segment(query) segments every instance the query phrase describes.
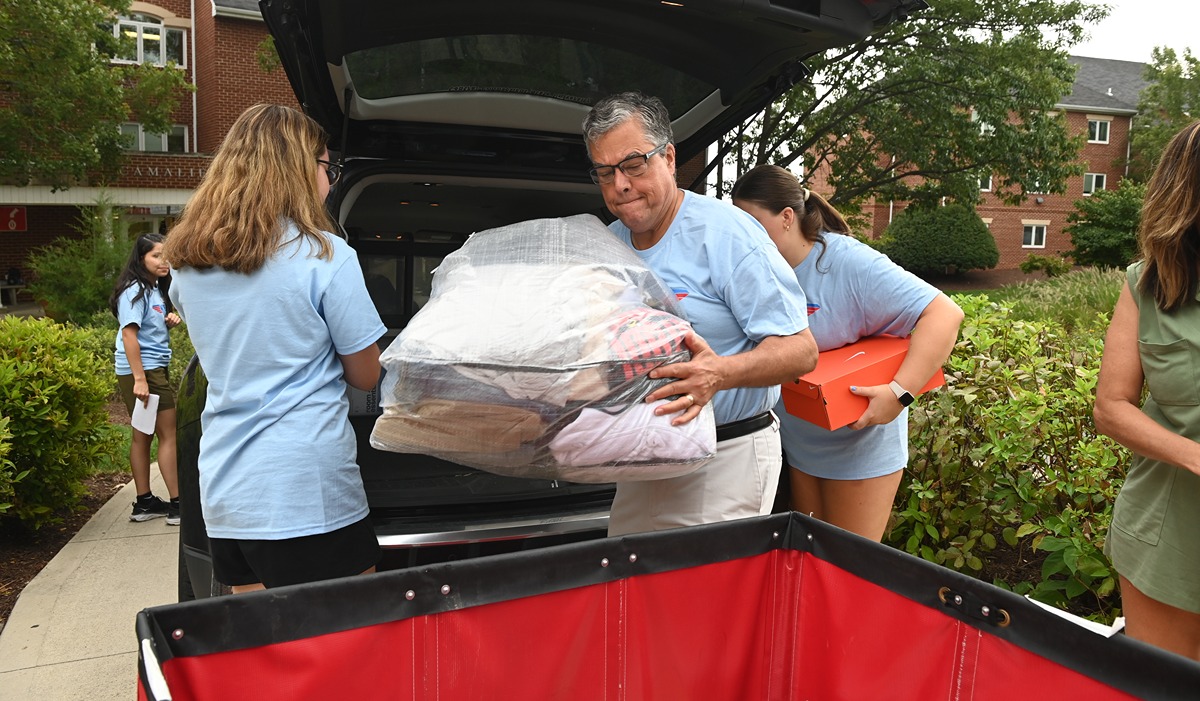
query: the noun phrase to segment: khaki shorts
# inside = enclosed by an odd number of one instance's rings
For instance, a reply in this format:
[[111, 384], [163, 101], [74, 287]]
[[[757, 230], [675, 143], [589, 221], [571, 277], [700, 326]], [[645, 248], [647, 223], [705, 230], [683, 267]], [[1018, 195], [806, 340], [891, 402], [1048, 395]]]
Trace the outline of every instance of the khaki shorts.
[[676, 478], [618, 483], [611, 510], [608, 535], [613, 536], [725, 521], [769, 514], [773, 507], [782, 465], [782, 452], [777, 418], [771, 424], [755, 432], [717, 443], [717, 456], [693, 472]]
[[[160, 398], [158, 408], [159, 412], [169, 409], [174, 409], [176, 396], [174, 385], [170, 381], [168, 369], [164, 367], [145, 371], [150, 394], [158, 394]], [[131, 416], [134, 408], [135, 397], [133, 393], [134, 383], [134, 375], [117, 375], [117, 379], [119, 390], [125, 405]]]

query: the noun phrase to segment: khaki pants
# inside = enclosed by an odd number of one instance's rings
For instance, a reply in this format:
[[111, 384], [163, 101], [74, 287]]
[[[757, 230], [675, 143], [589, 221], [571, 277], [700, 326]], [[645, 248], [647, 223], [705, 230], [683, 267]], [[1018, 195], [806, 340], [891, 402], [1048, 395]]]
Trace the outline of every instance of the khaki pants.
[[694, 472], [671, 479], [619, 483], [612, 507], [608, 532], [610, 536], [652, 531], [738, 519], [768, 514], [772, 508], [782, 465], [782, 453], [778, 423], [776, 419], [771, 425], [756, 432], [718, 443], [717, 456]]

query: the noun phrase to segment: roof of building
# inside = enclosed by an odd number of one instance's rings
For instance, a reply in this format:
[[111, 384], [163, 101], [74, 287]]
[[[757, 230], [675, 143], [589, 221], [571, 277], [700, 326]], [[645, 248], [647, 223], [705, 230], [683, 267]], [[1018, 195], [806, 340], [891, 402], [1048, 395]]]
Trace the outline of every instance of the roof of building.
[[1147, 84], [1143, 77], [1146, 64], [1139, 62], [1076, 56], [1072, 56], [1068, 59], [1078, 67], [1072, 91], [1060, 101], [1059, 105], [1077, 108], [1085, 108], [1100, 112], [1127, 114], [1136, 113], [1141, 91]]
[[257, 0], [214, 0], [214, 14], [221, 16], [261, 19], [261, 14]]

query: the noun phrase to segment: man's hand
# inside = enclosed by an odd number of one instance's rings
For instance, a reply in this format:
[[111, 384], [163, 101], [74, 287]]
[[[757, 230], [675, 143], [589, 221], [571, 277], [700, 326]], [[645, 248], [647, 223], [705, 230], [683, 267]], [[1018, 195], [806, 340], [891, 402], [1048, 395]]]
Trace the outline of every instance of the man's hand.
[[724, 376], [721, 370], [723, 358], [714, 351], [705, 340], [693, 331], [689, 331], [685, 338], [685, 344], [692, 354], [690, 361], [659, 366], [648, 373], [651, 379], [672, 378], [676, 380], [657, 389], [646, 397], [646, 401], [650, 403], [679, 394], [677, 398], [655, 409], [656, 416], [683, 412], [672, 420], [672, 425], [682, 425], [694, 420], [704, 407], [723, 386]]

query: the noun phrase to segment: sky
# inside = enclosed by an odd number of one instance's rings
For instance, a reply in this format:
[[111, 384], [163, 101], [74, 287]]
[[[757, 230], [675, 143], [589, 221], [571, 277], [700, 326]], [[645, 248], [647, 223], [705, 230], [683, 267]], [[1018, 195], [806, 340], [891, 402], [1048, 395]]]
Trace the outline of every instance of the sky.
[[1074, 55], [1148, 63], [1151, 59], [1151, 51], [1156, 46], [1168, 46], [1181, 56], [1184, 48], [1191, 48], [1194, 55], [1200, 55], [1200, 32], [1196, 32], [1200, 17], [1200, 5], [1193, 4], [1194, 0], [1101, 0], [1090, 4], [1106, 4], [1111, 7], [1110, 16], [1089, 30], [1091, 38], [1071, 48], [1070, 53]]

